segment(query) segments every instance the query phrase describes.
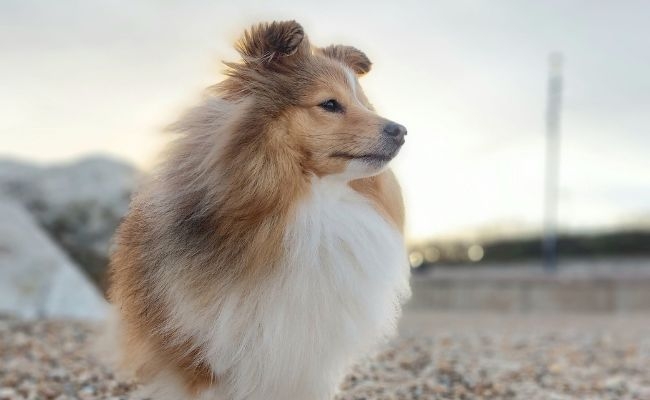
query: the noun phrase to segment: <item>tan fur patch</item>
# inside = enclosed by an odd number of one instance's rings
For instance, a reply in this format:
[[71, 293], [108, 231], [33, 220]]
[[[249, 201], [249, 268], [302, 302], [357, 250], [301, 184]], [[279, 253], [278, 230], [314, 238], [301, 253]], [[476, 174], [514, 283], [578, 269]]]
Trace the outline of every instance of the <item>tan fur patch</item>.
[[404, 230], [405, 215], [402, 196], [400, 187], [392, 171], [388, 170], [380, 174], [372, 177], [351, 181], [350, 186], [357, 191], [373, 201], [376, 207], [402, 234]]
[[163, 369], [171, 369], [183, 376], [189, 392], [195, 392], [215, 381], [212, 371], [204, 362], [197, 363], [198, 350], [188, 342], [177, 344], [164, 333], [162, 328], [166, 323], [166, 305], [156, 301], [147, 283], [148, 267], [143, 261], [139, 243], [142, 235], [147, 235], [149, 230], [140, 211], [133, 209], [120, 228], [118, 236], [122, 242], [112, 256], [109, 298], [119, 309], [124, 327], [122, 334], [123, 351], [122, 368], [133, 371], [138, 378], [146, 382]]

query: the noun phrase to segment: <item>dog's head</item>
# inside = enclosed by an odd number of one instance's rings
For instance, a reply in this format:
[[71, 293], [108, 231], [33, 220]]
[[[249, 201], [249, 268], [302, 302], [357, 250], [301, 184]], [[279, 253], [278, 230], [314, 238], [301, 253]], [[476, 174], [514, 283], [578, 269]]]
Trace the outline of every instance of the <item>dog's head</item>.
[[276, 143], [281, 143], [299, 156], [302, 167], [306, 172], [320, 176], [338, 174], [349, 179], [355, 179], [379, 173], [398, 152], [403, 144], [406, 133], [405, 127], [378, 115], [366, 97], [358, 81], [359, 77], [369, 72], [372, 63], [364, 53], [351, 46], [335, 45], [323, 48], [315, 47], [310, 44], [301, 26], [294, 21], [260, 24], [249, 29], [235, 45], [242, 58], [241, 63], [228, 63], [230, 78], [220, 86], [229, 98], [251, 98], [253, 105], [254, 118], [266, 118], [266, 125], [275, 127], [264, 134], [277, 136], [269, 139]]

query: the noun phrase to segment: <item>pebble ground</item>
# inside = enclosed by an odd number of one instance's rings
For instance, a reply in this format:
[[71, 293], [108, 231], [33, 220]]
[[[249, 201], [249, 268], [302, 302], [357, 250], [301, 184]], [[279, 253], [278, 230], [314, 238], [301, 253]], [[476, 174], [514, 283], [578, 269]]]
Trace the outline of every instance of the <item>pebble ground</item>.
[[[400, 337], [389, 344], [375, 357], [356, 365], [343, 382], [338, 400], [493, 399], [551, 400], [574, 399], [623, 399], [650, 400], [650, 315], [550, 316], [502, 316], [478, 314], [407, 314], [402, 325]], [[29, 399], [83, 399], [136, 400], [129, 395], [138, 384], [134, 382], [117, 379], [113, 372], [90, 354], [90, 349], [97, 327], [87, 323], [43, 320], [28, 322], [0, 316], [0, 400]]]

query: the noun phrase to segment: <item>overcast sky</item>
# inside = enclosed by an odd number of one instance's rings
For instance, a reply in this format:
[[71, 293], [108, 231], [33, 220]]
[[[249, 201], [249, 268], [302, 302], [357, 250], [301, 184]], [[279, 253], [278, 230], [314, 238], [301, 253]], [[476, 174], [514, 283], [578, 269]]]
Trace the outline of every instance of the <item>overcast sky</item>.
[[353, 2], [253, 1], [47, 1], [1, 0], [0, 5], [0, 154], [45, 162], [73, 159], [91, 153], [108, 153], [148, 168], [167, 139], [159, 131], [199, 98], [202, 88], [221, 79], [219, 61], [236, 59], [232, 44], [245, 27], [260, 20], [295, 19], [302, 23], [314, 44], [346, 43], [363, 49], [375, 64], [372, 72], [361, 80], [368, 95], [380, 113], [409, 127], [408, 143], [395, 164], [407, 197], [409, 234], [414, 239], [463, 233], [485, 226], [538, 226], [541, 219], [545, 96], [548, 53], [563, 51], [565, 64], [560, 217], [565, 229], [603, 228], [650, 217], [650, 1], [454, 1]]

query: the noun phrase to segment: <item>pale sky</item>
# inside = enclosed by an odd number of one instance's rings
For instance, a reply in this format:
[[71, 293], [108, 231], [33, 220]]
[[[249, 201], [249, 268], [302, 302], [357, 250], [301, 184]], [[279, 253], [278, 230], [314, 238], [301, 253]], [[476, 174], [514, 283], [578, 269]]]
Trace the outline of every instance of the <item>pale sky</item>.
[[394, 164], [407, 199], [408, 232], [411, 239], [466, 234], [481, 227], [538, 227], [541, 221], [545, 96], [548, 53], [561, 50], [565, 57], [565, 91], [563, 116], [560, 221], [565, 229], [607, 228], [623, 223], [650, 219], [650, 1], [497, 1], [410, 1], [388, 2], [338, 1], [316, 2], [294, 1], [70, 1], [1, 0], [0, 5], [0, 155], [42, 162], [66, 161], [96, 152], [123, 158], [147, 169], [167, 139], [159, 131], [199, 98], [203, 88], [222, 79], [220, 61], [237, 59], [231, 44], [248, 25], [264, 20], [295, 19], [302, 23], [313, 44], [349, 43], [365, 51], [374, 63], [372, 72], [360, 82], [380, 114], [408, 126], [408, 143]]

